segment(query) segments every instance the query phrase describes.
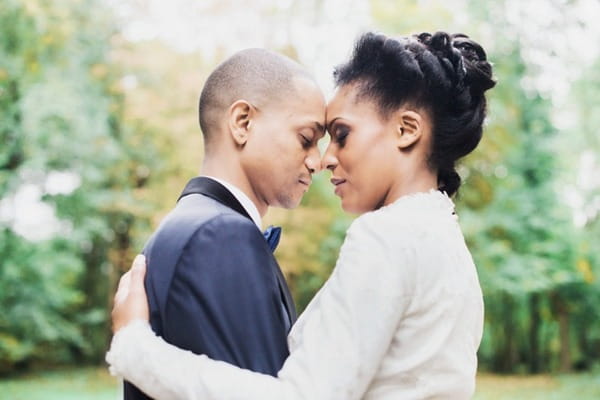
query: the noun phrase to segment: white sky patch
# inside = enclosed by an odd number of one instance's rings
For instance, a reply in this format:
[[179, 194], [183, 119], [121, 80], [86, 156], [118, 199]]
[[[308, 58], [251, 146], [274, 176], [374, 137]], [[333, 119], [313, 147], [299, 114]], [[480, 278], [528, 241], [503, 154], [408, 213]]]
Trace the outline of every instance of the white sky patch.
[[573, 210], [573, 221], [577, 227], [582, 227], [589, 221], [597, 217], [600, 212], [600, 196], [590, 196], [590, 193], [596, 191], [600, 188], [600, 177], [597, 173], [600, 169], [599, 156], [592, 151], [588, 150], [583, 152], [579, 158], [576, 180], [573, 184], [566, 186], [563, 194], [565, 201]]
[[130, 74], [123, 76], [120, 80], [121, 87], [126, 91], [135, 89], [138, 85], [138, 79], [135, 75], [131, 74]]
[[81, 184], [81, 179], [79, 175], [72, 172], [64, 171], [51, 171], [46, 178], [45, 187], [45, 192], [50, 195], [67, 195], [71, 193], [78, 188]]
[[313, 73], [327, 95], [332, 91], [332, 68], [348, 57], [354, 40], [372, 26], [369, 0], [363, 0], [279, 0], [260, 0], [251, 2], [219, 0], [172, 0], [168, 2], [161, 0], [106, 0], [122, 20], [124, 36], [131, 41], [158, 39], [180, 52], [199, 52], [208, 60], [221, 61], [225, 57], [241, 49], [252, 47], [279, 49], [291, 46], [297, 51], [299, 60]]
[[537, 67], [539, 73], [532, 77], [536, 83], [536, 89], [550, 94], [558, 106], [566, 100], [572, 82], [580, 77], [580, 73], [600, 56], [600, 46], [596, 45], [600, 40], [600, 0], [578, 0], [568, 5], [556, 6], [557, 2], [545, 0], [508, 0], [506, 4], [507, 17], [512, 26], [516, 28], [523, 50], [523, 55], [529, 63]]
[[596, 172], [600, 170], [600, 165], [598, 165], [597, 155], [593, 152], [588, 150], [584, 152], [581, 156], [580, 161], [580, 165], [579, 169], [580, 173], [578, 177], [578, 186], [585, 191], [590, 191], [600, 187], [600, 175]]
[[41, 201], [42, 191], [37, 185], [31, 184], [26, 184], [21, 186], [13, 196], [4, 199], [0, 201], [0, 221], [10, 226], [13, 231], [28, 240], [33, 241], [39, 241], [46, 240], [51, 238], [60, 231], [61, 224], [55, 215], [54, 208], [50, 205]]
[[16, 233], [30, 241], [41, 241], [50, 239], [55, 236], [67, 232], [70, 228], [70, 224], [57, 218], [53, 205], [42, 201], [42, 196], [46, 194], [53, 195], [69, 195], [81, 185], [81, 178], [76, 173], [65, 171], [50, 171], [41, 184], [35, 183], [23, 183], [13, 195], [0, 200], [0, 223], [8, 226]]

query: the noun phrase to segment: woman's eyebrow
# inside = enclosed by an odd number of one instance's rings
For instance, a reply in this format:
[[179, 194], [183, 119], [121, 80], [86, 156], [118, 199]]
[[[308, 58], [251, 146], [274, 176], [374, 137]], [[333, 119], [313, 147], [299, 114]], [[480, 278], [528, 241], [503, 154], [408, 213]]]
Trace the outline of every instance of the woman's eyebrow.
[[337, 117], [335, 118], [327, 124], [327, 130], [331, 133], [332, 128], [335, 123], [339, 118], [340, 120], [340, 117]]

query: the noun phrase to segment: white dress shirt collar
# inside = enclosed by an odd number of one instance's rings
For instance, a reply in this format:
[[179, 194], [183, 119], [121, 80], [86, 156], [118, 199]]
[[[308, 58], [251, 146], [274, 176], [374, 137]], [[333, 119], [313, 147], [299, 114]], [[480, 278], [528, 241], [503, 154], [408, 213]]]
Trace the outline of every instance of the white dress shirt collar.
[[245, 193], [234, 185], [228, 182], [218, 178], [211, 176], [207, 176], [207, 177], [216, 181], [223, 185], [226, 189], [230, 191], [235, 198], [239, 201], [242, 206], [250, 216], [259, 229], [261, 229], [262, 220], [259, 212], [256, 206]]

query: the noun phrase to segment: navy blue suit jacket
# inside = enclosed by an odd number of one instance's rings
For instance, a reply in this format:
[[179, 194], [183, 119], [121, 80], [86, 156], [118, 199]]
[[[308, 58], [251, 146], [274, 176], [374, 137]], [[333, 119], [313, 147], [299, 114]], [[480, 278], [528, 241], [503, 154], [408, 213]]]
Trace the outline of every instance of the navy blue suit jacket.
[[[187, 350], [258, 372], [274, 375], [279, 371], [288, 355], [287, 336], [289, 328], [296, 318], [293, 302], [282, 274], [263, 235], [238, 202], [222, 185], [208, 178], [198, 177], [189, 182], [176, 207], [163, 221], [144, 249], [148, 265], [145, 284], [150, 308], [150, 322], [154, 331], [168, 342]], [[125, 383], [124, 394], [126, 400], [149, 399], [130, 383]]]

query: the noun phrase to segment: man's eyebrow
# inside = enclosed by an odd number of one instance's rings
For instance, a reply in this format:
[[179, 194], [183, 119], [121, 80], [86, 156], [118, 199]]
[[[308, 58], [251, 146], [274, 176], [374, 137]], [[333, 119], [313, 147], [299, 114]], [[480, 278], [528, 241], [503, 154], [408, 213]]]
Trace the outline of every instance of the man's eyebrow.
[[314, 126], [315, 131], [322, 136], [325, 134], [325, 126], [320, 123], [315, 121], [313, 126]]

